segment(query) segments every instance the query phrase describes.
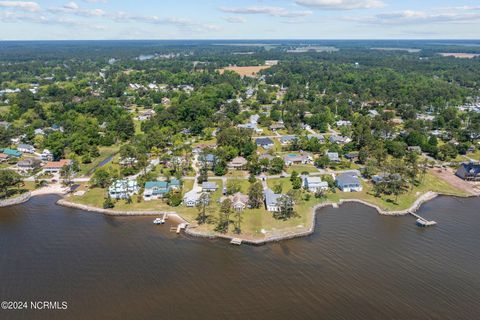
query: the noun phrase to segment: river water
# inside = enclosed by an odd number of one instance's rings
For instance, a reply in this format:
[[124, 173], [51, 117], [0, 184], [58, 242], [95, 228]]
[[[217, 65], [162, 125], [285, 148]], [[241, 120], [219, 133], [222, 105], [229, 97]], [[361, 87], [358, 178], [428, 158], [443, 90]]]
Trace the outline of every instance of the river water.
[[151, 217], [109, 217], [54, 205], [55, 195], [33, 199], [24, 205], [0, 209], [0, 301], [67, 301], [67, 310], [18, 311], [0, 310], [0, 319], [409, 319], [480, 319], [480, 199], [464, 199], [441, 197], [423, 206], [419, 213], [438, 222], [437, 226], [424, 229], [416, 227], [414, 217], [386, 217], [378, 215], [373, 209], [357, 204], [345, 204], [340, 209], [326, 208], [319, 212], [315, 234], [309, 237], [256, 247], [243, 245], [239, 247], [231, 246], [227, 241], [194, 239], [169, 232], [169, 225], [153, 226]]

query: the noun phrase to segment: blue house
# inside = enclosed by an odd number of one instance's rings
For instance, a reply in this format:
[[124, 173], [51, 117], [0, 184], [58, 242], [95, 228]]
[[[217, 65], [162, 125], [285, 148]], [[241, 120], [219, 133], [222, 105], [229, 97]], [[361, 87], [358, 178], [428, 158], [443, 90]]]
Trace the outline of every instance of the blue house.
[[162, 198], [169, 192], [172, 190], [180, 190], [181, 186], [180, 180], [173, 179], [169, 182], [163, 181], [149, 181], [145, 183], [143, 198], [146, 201]]

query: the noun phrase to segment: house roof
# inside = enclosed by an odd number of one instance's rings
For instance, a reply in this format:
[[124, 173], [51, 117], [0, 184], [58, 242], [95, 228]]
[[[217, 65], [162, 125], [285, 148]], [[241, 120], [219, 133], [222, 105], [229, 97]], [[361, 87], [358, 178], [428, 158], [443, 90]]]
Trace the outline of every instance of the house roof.
[[215, 182], [203, 182], [202, 185], [202, 189], [217, 189], [217, 183]]
[[279, 140], [283, 143], [286, 143], [291, 142], [298, 139], [298, 137], [293, 135], [287, 135], [289, 136], [284, 136]]
[[18, 157], [22, 155], [22, 153], [20, 151], [8, 148], [6, 148], [2, 150], [3, 153], [9, 156], [11, 156]]
[[266, 189], [264, 192], [265, 197], [265, 201], [268, 207], [269, 206], [276, 206], [278, 203], [278, 199], [283, 196], [281, 195], [283, 194], [276, 194], [270, 189]]
[[26, 144], [20, 144], [19, 143], [18, 148], [25, 149], [35, 149], [32, 145]]
[[269, 138], [258, 138], [255, 140], [257, 145], [272, 145], [273, 143], [273, 141]]
[[44, 167], [45, 168], [49, 169], [58, 168], [62, 168], [65, 166], [69, 165], [71, 162], [71, 160], [67, 159], [63, 159], [59, 161], [49, 162], [47, 162]]
[[247, 164], [249, 162], [243, 157], [237, 157], [233, 159], [232, 160], [229, 164], [231, 166], [243, 166]]
[[336, 177], [337, 184], [340, 185], [352, 185], [352, 184], [356, 185], [360, 185], [360, 182], [358, 178], [354, 173], [348, 172], [346, 173], [340, 174], [340, 175]]
[[168, 182], [164, 181], [149, 181], [145, 183], [145, 189], [151, 189], [156, 187], [157, 188], [168, 188]]

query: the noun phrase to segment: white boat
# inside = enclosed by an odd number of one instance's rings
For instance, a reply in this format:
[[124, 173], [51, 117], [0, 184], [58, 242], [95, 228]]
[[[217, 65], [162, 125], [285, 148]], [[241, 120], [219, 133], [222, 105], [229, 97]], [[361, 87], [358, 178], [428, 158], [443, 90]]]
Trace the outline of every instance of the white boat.
[[162, 218], [156, 218], [153, 222], [153, 223], [158, 225], [159, 224], [164, 224], [165, 222], [166, 221]]

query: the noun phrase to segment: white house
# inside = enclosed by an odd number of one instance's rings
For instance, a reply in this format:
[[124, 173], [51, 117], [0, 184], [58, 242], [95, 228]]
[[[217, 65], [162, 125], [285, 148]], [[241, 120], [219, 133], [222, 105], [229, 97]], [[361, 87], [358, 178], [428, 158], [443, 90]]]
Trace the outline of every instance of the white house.
[[280, 207], [278, 201], [281, 196], [282, 198], [282, 194], [276, 194], [270, 189], [266, 189], [264, 192], [266, 209], [270, 212], [276, 212], [280, 211]]
[[302, 180], [303, 184], [303, 188], [309, 191], [310, 192], [327, 191], [329, 188], [328, 183], [324, 181], [322, 181], [320, 177], [316, 177], [304, 176]]
[[135, 180], [130, 180], [124, 179], [122, 180], [116, 180], [109, 188], [108, 192], [109, 196], [113, 199], [126, 199], [138, 193], [140, 188]]
[[48, 149], [44, 149], [41, 155], [40, 156], [42, 161], [52, 161], [53, 159], [53, 155]]
[[35, 153], [35, 149], [32, 145], [26, 144], [19, 144], [17, 148], [18, 151], [25, 153], [29, 153], [31, 154]]
[[339, 189], [344, 192], [361, 192], [363, 189], [362, 185], [356, 173], [352, 172], [346, 172], [336, 177], [336, 183]]

